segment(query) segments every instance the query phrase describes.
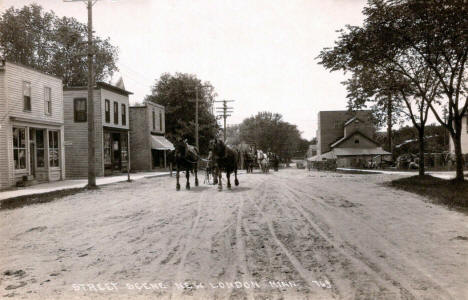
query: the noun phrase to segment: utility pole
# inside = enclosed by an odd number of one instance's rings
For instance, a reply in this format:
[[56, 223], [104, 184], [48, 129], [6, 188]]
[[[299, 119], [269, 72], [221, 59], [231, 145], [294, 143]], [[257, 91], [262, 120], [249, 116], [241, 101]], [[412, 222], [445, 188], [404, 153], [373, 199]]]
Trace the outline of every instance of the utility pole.
[[[198, 86], [198, 85], [194, 87], [195, 91], [195, 100], [187, 100], [190, 102], [195, 102], [195, 139], [196, 147], [199, 151], [199, 119], [199, 90], [200, 86], [201, 88], [208, 87], [204, 85]], [[193, 90], [188, 90], [188, 92], [191, 92]]]
[[231, 116], [231, 114], [229, 114], [233, 112], [233, 107], [228, 107], [227, 104], [229, 102], [233, 102], [236, 100], [224, 100], [220, 101], [213, 101], [215, 102], [219, 102], [223, 103], [221, 107], [217, 107], [217, 112], [219, 116], [221, 116], [224, 120], [224, 131], [223, 129], [224, 135], [224, 142], [226, 142], [227, 133], [226, 130], [226, 121], [228, 116]]
[[87, 55], [88, 59], [88, 89], [87, 110], [88, 132], [88, 188], [96, 188], [96, 166], [95, 143], [94, 109], [93, 88], [94, 90], [94, 65], [93, 61], [94, 53], [93, 40], [92, 17], [92, 6], [99, 0], [63, 0], [66, 2], [76, 2], [78, 1], [87, 3], [88, 17], [88, 39], [87, 43], [88, 47], [88, 51]]

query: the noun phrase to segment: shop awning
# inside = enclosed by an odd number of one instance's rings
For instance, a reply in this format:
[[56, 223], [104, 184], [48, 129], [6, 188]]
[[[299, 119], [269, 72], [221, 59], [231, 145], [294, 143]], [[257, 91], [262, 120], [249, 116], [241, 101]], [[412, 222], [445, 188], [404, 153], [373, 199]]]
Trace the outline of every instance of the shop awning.
[[162, 136], [154, 136], [153, 134], [152, 139], [152, 149], [159, 150], [174, 150], [174, 148], [173, 144], [164, 137]]

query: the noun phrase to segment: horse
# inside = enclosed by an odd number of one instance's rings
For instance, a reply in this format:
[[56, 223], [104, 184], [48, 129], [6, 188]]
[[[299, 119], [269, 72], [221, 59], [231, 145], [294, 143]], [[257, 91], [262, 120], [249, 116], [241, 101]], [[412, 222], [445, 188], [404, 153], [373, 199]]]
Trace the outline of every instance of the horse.
[[247, 173], [253, 173], [254, 159], [255, 161], [254, 154], [253, 155], [252, 151], [246, 151], [244, 152], [243, 153], [244, 157], [244, 161]]
[[269, 162], [268, 157], [263, 151], [259, 150], [257, 152], [257, 158], [260, 168], [263, 173], [268, 173]]
[[239, 182], [237, 176], [237, 172], [239, 160], [239, 152], [230, 148], [224, 144], [224, 142], [216, 138], [210, 141], [210, 149], [212, 152], [214, 165], [215, 175], [214, 180], [214, 184], [218, 183], [218, 190], [221, 191], [222, 189], [222, 173], [223, 169], [226, 173], [227, 183], [227, 188], [231, 189], [230, 177], [231, 173], [234, 173], [235, 179], [235, 185], [238, 186]]
[[175, 143], [175, 149], [173, 153], [173, 162], [176, 167], [176, 190], [179, 191], [180, 189], [179, 178], [179, 174], [180, 170], [184, 170], [186, 174], [186, 189], [190, 191], [190, 183], [189, 179], [191, 170], [193, 171], [195, 178], [195, 186], [199, 185], [197, 174], [197, 168], [199, 157], [197, 148], [188, 144], [184, 141], [179, 141]]
[[269, 156], [269, 161], [270, 161], [275, 172], [277, 172], [279, 167], [279, 159], [278, 155], [274, 154], [276, 153], [271, 153]]

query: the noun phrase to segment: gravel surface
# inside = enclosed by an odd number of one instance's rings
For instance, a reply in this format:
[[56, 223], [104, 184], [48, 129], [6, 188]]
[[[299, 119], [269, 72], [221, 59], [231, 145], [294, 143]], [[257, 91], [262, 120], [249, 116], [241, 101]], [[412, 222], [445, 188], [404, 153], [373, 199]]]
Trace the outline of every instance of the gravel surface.
[[175, 191], [175, 177], [152, 178], [106, 186], [96, 191], [87, 191], [48, 203], [0, 211], [0, 296], [31, 299], [122, 299], [126, 298], [159, 299], [468, 299], [468, 216], [430, 203], [422, 197], [382, 185], [384, 181], [395, 179], [397, 175], [366, 175], [308, 172], [304, 170], [286, 169], [279, 172], [244, 174], [239, 176], [240, 186], [218, 192], [215, 186], [203, 185], [184, 191], [184, 177], [181, 191]]

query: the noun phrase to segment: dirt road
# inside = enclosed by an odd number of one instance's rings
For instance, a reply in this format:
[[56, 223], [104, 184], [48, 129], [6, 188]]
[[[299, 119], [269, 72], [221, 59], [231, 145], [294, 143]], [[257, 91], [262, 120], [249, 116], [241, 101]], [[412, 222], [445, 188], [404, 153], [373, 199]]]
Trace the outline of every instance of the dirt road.
[[175, 192], [175, 178], [157, 178], [106, 186], [97, 191], [84, 192], [50, 203], [0, 212], [0, 295], [21, 298], [87, 298], [219, 299], [468, 299], [468, 216], [425, 202], [423, 198], [383, 186], [381, 182], [395, 178], [388, 175], [363, 175], [309, 172], [303, 170], [287, 169], [277, 173], [240, 175], [241, 186], [218, 192], [215, 187], [203, 185], [188, 191]]

